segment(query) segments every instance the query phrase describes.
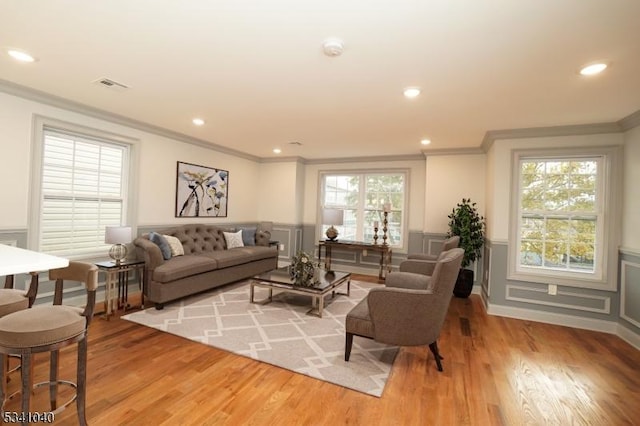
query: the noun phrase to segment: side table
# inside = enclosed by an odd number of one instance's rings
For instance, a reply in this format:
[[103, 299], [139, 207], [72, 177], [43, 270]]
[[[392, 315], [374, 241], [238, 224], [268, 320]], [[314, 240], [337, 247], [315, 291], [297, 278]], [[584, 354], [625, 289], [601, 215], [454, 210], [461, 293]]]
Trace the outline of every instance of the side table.
[[[112, 261], [96, 262], [95, 264], [100, 270], [106, 272], [105, 296], [104, 305], [106, 318], [109, 319], [113, 312], [118, 309], [122, 308], [126, 310], [130, 306], [128, 303], [128, 293], [129, 271], [139, 271], [139, 277], [141, 293], [141, 307], [144, 307], [144, 261], [136, 260], [125, 260], [118, 263]], [[118, 288], [116, 298], [116, 281]]]

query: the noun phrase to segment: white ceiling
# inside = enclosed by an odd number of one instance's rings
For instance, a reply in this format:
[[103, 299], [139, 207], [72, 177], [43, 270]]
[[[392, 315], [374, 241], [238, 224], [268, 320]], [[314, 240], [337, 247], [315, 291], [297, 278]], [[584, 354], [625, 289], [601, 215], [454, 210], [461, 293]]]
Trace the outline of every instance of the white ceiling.
[[[0, 48], [12, 47], [27, 50], [39, 59], [33, 64], [17, 63], [4, 54], [0, 55], [0, 79], [259, 157], [272, 158], [274, 146], [282, 148], [282, 156], [298, 156], [309, 159], [340, 157], [412, 155], [427, 150], [479, 147], [486, 131], [494, 130], [616, 122], [640, 109], [640, 0], [387, 0], [315, 1], [289, 0], [144, 0], [3, 0], [0, 4]], [[576, 73], [582, 65], [599, 59], [612, 64], [602, 75], [588, 78]], [[337, 58], [322, 54], [322, 42], [330, 36], [344, 39], [344, 53]], [[102, 76], [130, 86], [128, 91], [114, 91], [91, 83]], [[404, 99], [402, 89], [408, 86], [421, 86], [423, 95], [413, 100]], [[207, 121], [204, 127], [194, 127], [190, 120], [198, 115]], [[418, 141], [427, 136], [433, 143], [425, 149]]]

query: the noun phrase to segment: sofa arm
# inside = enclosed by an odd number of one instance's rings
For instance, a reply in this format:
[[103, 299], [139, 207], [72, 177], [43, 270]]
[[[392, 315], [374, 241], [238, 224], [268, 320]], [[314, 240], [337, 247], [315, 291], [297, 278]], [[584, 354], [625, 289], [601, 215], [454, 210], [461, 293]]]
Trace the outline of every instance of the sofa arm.
[[259, 230], [257, 230], [255, 238], [255, 242], [257, 246], [269, 246], [269, 243], [271, 238], [271, 234], [269, 231]]
[[432, 276], [435, 269], [436, 261], [409, 259], [411, 260], [406, 260], [400, 263], [399, 267], [399, 271], [404, 272], [409, 272]]
[[137, 259], [144, 260], [146, 268], [149, 272], [153, 270], [164, 263], [164, 259], [161, 252], [160, 248], [154, 243], [144, 237], [137, 237], [133, 242], [136, 249]]

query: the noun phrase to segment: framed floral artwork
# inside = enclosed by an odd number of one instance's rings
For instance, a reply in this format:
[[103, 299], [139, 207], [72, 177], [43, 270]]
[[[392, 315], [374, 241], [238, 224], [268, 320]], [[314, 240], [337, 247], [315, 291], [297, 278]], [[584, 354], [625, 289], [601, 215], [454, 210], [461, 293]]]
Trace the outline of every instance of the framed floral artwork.
[[229, 172], [224, 170], [177, 161], [176, 204], [175, 217], [227, 217], [228, 197], [228, 184]]

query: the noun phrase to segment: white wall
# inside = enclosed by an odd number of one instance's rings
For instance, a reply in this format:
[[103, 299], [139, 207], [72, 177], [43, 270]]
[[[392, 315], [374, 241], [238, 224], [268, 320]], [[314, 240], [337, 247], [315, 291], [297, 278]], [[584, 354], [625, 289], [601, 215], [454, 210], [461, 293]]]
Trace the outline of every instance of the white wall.
[[624, 161], [623, 198], [622, 247], [636, 251], [640, 251], [640, 125], [628, 131], [625, 135]]
[[138, 201], [131, 208], [137, 208], [137, 225], [162, 225], [175, 223], [202, 222], [203, 218], [187, 219], [175, 218], [176, 161], [181, 161], [229, 170], [229, 205], [227, 218], [205, 219], [210, 223], [256, 221], [258, 217], [258, 204], [262, 202], [259, 196], [261, 173], [258, 163], [210, 149], [152, 134], [136, 129], [0, 92], [0, 179], [3, 183], [0, 192], [3, 207], [0, 219], [0, 229], [27, 229], [29, 215], [28, 208], [31, 160], [31, 149], [34, 115], [37, 115], [135, 139], [138, 150]]
[[471, 198], [472, 202], [476, 202], [479, 213], [485, 216], [485, 175], [486, 159], [484, 154], [472, 154], [470, 155], [446, 155], [428, 156], [426, 160], [426, 191], [424, 212], [424, 231], [431, 233], [446, 233], [448, 229], [448, 216], [456, 205], [464, 198]]
[[277, 223], [290, 224], [296, 224], [300, 223], [301, 211], [301, 207], [297, 204], [301, 203], [301, 199], [296, 199], [299, 176], [298, 178], [300, 164], [296, 161], [284, 161], [286, 162], [262, 163], [260, 166], [260, 180], [256, 182], [257, 196], [260, 200], [259, 207], [259, 220], [270, 221]]

